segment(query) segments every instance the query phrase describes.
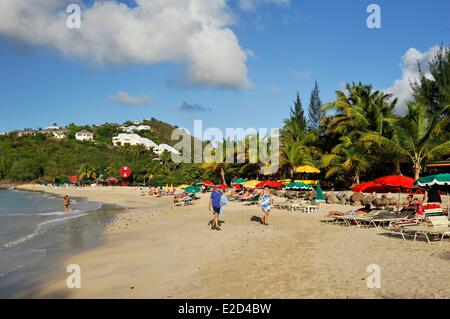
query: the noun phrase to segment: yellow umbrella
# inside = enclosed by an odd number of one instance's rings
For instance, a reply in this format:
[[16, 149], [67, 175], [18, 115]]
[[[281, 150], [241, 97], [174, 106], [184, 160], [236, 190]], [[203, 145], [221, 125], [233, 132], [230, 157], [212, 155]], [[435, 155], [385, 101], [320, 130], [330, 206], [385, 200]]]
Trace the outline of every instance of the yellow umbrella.
[[295, 172], [298, 173], [318, 173], [322, 172], [318, 169], [314, 167], [309, 165], [304, 165], [306, 166], [300, 166], [296, 168]]
[[180, 189], [184, 189], [190, 186], [191, 185], [183, 184], [177, 187]]
[[247, 188], [255, 188], [258, 183], [260, 183], [260, 181], [256, 180], [252, 180], [244, 182], [243, 186]]

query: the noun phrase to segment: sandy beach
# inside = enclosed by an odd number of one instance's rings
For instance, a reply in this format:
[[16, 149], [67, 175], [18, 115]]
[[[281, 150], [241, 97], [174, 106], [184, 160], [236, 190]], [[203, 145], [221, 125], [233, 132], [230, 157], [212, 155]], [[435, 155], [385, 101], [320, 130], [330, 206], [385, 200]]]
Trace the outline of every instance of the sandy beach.
[[[32, 290], [18, 291], [11, 297], [60, 298], [450, 298], [450, 286], [447, 279], [450, 275], [450, 242], [428, 244], [424, 242], [405, 242], [399, 237], [393, 237], [385, 230], [351, 228], [321, 223], [328, 210], [349, 210], [350, 206], [322, 204], [318, 213], [312, 214], [274, 210], [268, 227], [251, 220], [260, 215], [256, 206], [245, 206], [241, 203], [230, 203], [224, 212], [222, 231], [213, 231], [207, 226], [211, 216], [207, 210], [208, 194], [204, 194], [192, 207], [173, 207], [171, 198], [141, 197], [137, 188], [115, 187], [72, 189], [45, 188], [26, 184], [21, 190], [43, 191], [59, 195], [67, 194], [72, 197], [82, 197], [92, 201], [118, 205], [125, 209], [123, 213], [117, 214], [112, 222], [104, 226], [98, 235], [103, 237], [102, 244], [94, 249], [79, 252], [61, 260], [55, 271], [48, 272]], [[81, 267], [81, 289], [68, 289], [66, 285], [66, 266], [74, 263]], [[368, 288], [365, 279], [371, 275], [366, 269], [371, 264], [379, 265], [381, 270], [381, 288]]]

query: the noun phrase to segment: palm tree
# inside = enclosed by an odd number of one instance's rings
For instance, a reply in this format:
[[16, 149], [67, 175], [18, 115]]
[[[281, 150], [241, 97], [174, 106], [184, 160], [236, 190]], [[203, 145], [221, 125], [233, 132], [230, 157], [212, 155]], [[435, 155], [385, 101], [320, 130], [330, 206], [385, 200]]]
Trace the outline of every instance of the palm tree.
[[368, 145], [362, 142], [354, 142], [347, 136], [340, 137], [341, 143], [333, 148], [330, 154], [325, 154], [322, 158], [322, 167], [327, 169], [325, 177], [327, 178], [338, 175], [352, 175], [354, 184], [360, 184], [360, 175], [369, 169], [372, 159], [368, 151]]
[[79, 176], [81, 180], [84, 179], [88, 179], [92, 180], [96, 179], [97, 175], [97, 173], [87, 164], [83, 164], [80, 168], [79, 172]]
[[[225, 148], [226, 144], [225, 142], [220, 144], [211, 151], [212, 155], [211, 157], [206, 157], [205, 156], [204, 161], [202, 166], [206, 171], [213, 172], [219, 175], [222, 184], [227, 185], [226, 182], [226, 171], [229, 165], [226, 161], [226, 150]], [[220, 161], [216, 161], [215, 155], [217, 154], [216, 152], [221, 149], [222, 151], [221, 157]]]
[[399, 158], [408, 159], [412, 166], [416, 179], [419, 178], [422, 166], [425, 161], [438, 160], [450, 154], [450, 141], [446, 141], [440, 138], [442, 131], [449, 121], [448, 117], [441, 118], [441, 114], [450, 110], [450, 104], [441, 111], [433, 115], [429, 114], [425, 105], [421, 103], [408, 102], [407, 105], [408, 112], [406, 116], [397, 123], [393, 128], [393, 138], [388, 138], [384, 137], [378, 132], [370, 132], [364, 135], [362, 141], [373, 142], [386, 152], [390, 152], [394, 154]]
[[392, 95], [377, 91], [374, 92], [371, 85], [364, 85], [360, 83], [357, 84], [353, 83], [352, 85], [346, 84], [347, 93], [340, 91], [336, 91], [337, 98], [334, 102], [323, 105], [323, 112], [333, 112], [333, 114], [327, 115], [323, 118], [322, 123], [327, 123], [328, 131], [330, 133], [354, 136], [359, 137], [363, 132], [374, 131], [384, 136], [388, 135], [391, 126], [395, 123], [397, 119], [393, 112], [397, 102], [397, 98], [390, 102]]
[[287, 121], [282, 131], [282, 142], [280, 158], [280, 166], [289, 174], [290, 178], [294, 177], [295, 168], [301, 165], [314, 165], [315, 160], [314, 155], [316, 154], [320, 154], [321, 151], [311, 145], [318, 139], [316, 132], [306, 132], [299, 127], [298, 126], [295, 121]]

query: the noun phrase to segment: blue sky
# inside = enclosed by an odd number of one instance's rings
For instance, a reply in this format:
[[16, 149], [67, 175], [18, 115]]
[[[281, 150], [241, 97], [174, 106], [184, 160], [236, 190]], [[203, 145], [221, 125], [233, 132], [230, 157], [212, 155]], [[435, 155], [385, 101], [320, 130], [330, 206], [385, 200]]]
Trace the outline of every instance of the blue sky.
[[[201, 78], [179, 83], [187, 66], [181, 50], [172, 45], [161, 52], [176, 56], [170, 62], [149, 52], [143, 59], [152, 59], [151, 62], [141, 60], [140, 54], [125, 52], [115, 64], [107, 60], [93, 64], [95, 49], [92, 43], [72, 43], [56, 39], [40, 30], [36, 42], [30, 32], [14, 32], [10, 25], [0, 24], [0, 90], [2, 115], [0, 119], [0, 131], [48, 126], [54, 122], [64, 126], [69, 123], [86, 124], [132, 120], [152, 117], [190, 129], [194, 119], [202, 119], [205, 127], [250, 127], [263, 128], [280, 127], [287, 116], [296, 92], [300, 93], [305, 110], [314, 81], [318, 82], [323, 102], [333, 100], [335, 89], [340, 89], [345, 82], [360, 81], [373, 84], [376, 89], [392, 89], [395, 80], [403, 79], [409, 68], [401, 66], [403, 56], [416, 56], [426, 61], [431, 48], [443, 42], [448, 44], [450, 32], [450, 2], [445, 0], [419, 1], [366, 1], [356, 0], [334, 1], [298, 1], [254, 0], [253, 10], [246, 8], [237, 0], [228, 2], [213, 14], [228, 12], [233, 21], [225, 23], [237, 39], [239, 48], [223, 58], [224, 63], [202, 51], [189, 49], [188, 59], [194, 61], [189, 67], [195, 68], [200, 61], [211, 59], [210, 63], [201, 68]], [[367, 7], [371, 2], [381, 6], [381, 29], [367, 29]], [[220, 74], [242, 66], [236, 57], [244, 51], [248, 59], [243, 64], [247, 74]], [[94, 30], [82, 25], [81, 32], [96, 32], [103, 27], [108, 36], [108, 23], [104, 22]], [[210, 64], [219, 79], [203, 78]], [[149, 42], [147, 50], [160, 45], [164, 47], [166, 39], [156, 44]], [[160, 27], [170, 29], [161, 33], [169, 38], [171, 22]], [[82, 12], [89, 9], [95, 1], [85, 1]], [[17, 6], [10, 0], [10, 14], [17, 12]], [[57, 13], [38, 8], [48, 18]], [[134, 7], [140, 3], [127, 1], [128, 6]], [[220, 23], [228, 18], [219, 17]], [[184, 40], [180, 37], [180, 48]], [[248, 80], [249, 85], [242, 84]]]

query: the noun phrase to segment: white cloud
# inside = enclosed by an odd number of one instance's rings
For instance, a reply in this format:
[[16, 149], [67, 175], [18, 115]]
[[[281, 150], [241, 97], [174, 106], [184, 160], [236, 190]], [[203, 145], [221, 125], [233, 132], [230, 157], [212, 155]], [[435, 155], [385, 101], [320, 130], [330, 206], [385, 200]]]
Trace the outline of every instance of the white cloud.
[[128, 92], [122, 91], [118, 91], [116, 95], [114, 95], [108, 96], [108, 99], [113, 102], [116, 103], [125, 105], [136, 106], [148, 105], [150, 102], [150, 97], [146, 95], [138, 96], [132, 96], [127, 93]]
[[411, 82], [415, 82], [419, 77], [417, 62], [419, 62], [426, 77], [431, 78], [432, 77], [429, 71], [428, 62], [432, 60], [439, 48], [439, 46], [435, 46], [423, 53], [414, 48], [409, 48], [402, 57], [401, 69], [402, 71], [402, 78], [394, 81], [393, 85], [383, 91], [392, 94], [399, 99], [396, 111], [399, 114], [404, 114], [406, 111], [406, 107], [405, 102], [411, 99], [412, 95], [410, 84]]
[[292, 72], [294, 76], [301, 80], [305, 80], [310, 78], [312, 74], [312, 72], [308, 70], [293, 70]]
[[156, 64], [166, 62], [181, 62], [187, 67], [184, 77], [191, 85], [237, 88], [246, 88], [251, 86], [246, 65], [247, 53], [240, 45], [237, 37], [230, 27], [235, 21], [226, 0], [135, 0], [136, 6], [131, 7], [115, 1], [96, 1], [92, 6], [82, 7], [82, 18], [81, 29], [67, 29], [66, 22], [68, 15], [65, 11], [66, 6], [74, 0], [0, 0], [0, 35], [33, 45], [55, 48], [68, 57], [79, 58], [100, 66], [129, 63]]
[[272, 4], [284, 6], [289, 6], [290, 2], [290, 0], [239, 0], [238, 3], [241, 10], [246, 11], [255, 11], [256, 7], [257, 6], [261, 4]]

